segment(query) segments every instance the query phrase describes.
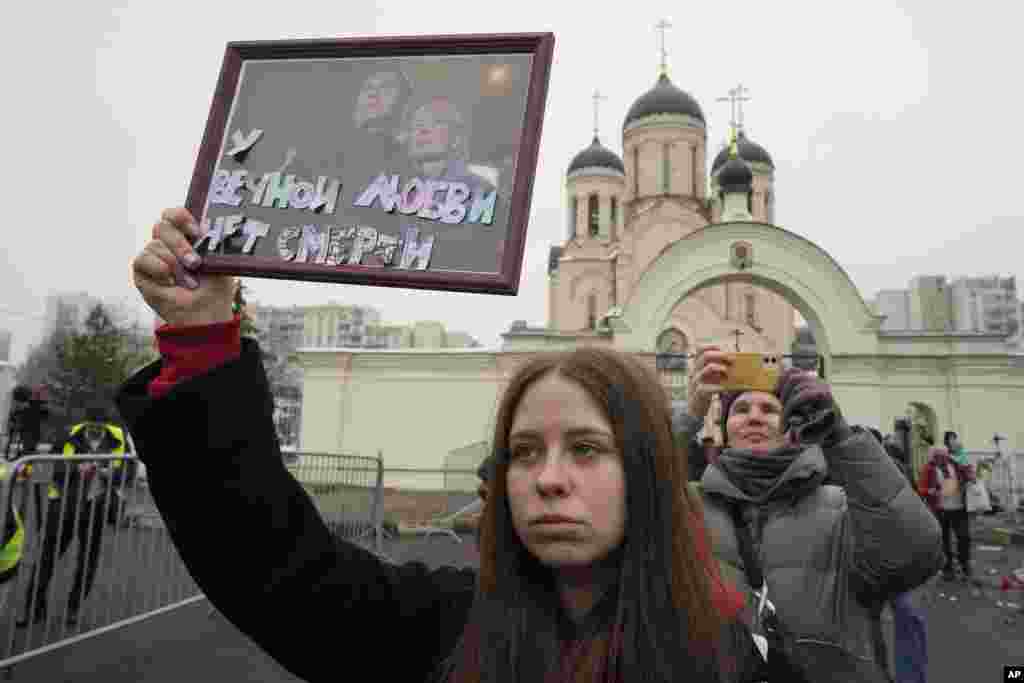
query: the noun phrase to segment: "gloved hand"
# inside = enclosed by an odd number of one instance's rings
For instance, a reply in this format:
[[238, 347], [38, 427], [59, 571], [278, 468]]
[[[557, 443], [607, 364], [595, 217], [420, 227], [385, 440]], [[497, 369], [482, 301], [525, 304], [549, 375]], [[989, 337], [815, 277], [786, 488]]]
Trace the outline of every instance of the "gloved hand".
[[830, 386], [813, 373], [791, 367], [782, 373], [775, 392], [783, 406], [783, 425], [796, 443], [829, 447], [847, 438], [852, 432], [833, 397]]

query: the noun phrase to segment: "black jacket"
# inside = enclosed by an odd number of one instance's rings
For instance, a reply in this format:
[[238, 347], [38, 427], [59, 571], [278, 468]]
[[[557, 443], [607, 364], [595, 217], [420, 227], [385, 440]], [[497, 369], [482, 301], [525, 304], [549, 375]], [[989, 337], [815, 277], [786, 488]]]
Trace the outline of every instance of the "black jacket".
[[[272, 418], [273, 405], [256, 342], [244, 337], [242, 357], [175, 386], [167, 395], [152, 401], [146, 387], [160, 372], [159, 361], [141, 370], [123, 385], [116, 399], [149, 474], [150, 490], [176, 548], [195, 581], [217, 609], [290, 672], [309, 681], [338, 681], [340, 664], [353, 658], [372, 663], [375, 680], [411, 683], [435, 679], [438, 665], [451, 653], [462, 631], [475, 594], [476, 570], [444, 567], [432, 571], [419, 561], [393, 566], [364, 549], [334, 536], [321, 519], [309, 496], [283, 466]], [[755, 651], [747, 631], [734, 623], [726, 634], [748, 668]]]
[[116, 400], [148, 471], [151, 493], [183, 561], [196, 582], [217, 609], [290, 672], [308, 681], [337, 681], [344, 655], [373, 663], [375, 680], [412, 682], [428, 680], [435, 666], [454, 648], [474, 596], [476, 571], [445, 568], [430, 571], [422, 562], [392, 566], [356, 545], [338, 540], [324, 524], [308, 495], [283, 466], [272, 419], [272, 403], [256, 343], [244, 337], [242, 357], [180, 384], [159, 400], [149, 399], [146, 386], [160, 373], [160, 362], [145, 367], [123, 385]]

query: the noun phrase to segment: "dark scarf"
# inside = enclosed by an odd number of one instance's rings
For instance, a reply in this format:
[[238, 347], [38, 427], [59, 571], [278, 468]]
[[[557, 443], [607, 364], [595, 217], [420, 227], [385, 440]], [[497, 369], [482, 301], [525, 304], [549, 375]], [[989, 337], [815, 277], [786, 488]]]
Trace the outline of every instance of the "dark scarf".
[[784, 446], [765, 453], [755, 453], [749, 449], [728, 448], [721, 453], [716, 464], [727, 480], [755, 503], [762, 503], [779, 498], [795, 498], [820, 485], [827, 474], [827, 468], [820, 468], [813, 459], [800, 461], [800, 456], [808, 450], [805, 446]]

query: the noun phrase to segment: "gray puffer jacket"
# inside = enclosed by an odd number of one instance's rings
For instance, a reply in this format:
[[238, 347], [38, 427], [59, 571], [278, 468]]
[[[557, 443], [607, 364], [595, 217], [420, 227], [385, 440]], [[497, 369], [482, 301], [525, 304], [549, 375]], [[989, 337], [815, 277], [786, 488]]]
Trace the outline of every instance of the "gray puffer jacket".
[[[727, 578], [748, 595], [747, 615], [756, 629], [755, 602], [743, 569], [735, 530], [728, 503], [740, 500], [751, 529], [754, 546], [766, 578], [768, 594], [782, 623], [798, 638], [834, 644], [860, 659], [875, 661], [883, 671], [888, 668], [873, 645], [880, 630], [881, 604], [891, 597], [924, 583], [940, 569], [942, 562], [939, 524], [871, 433], [855, 430], [852, 436], [825, 452], [819, 447], [808, 447], [782, 476], [782, 480], [827, 472], [830, 483], [819, 485], [798, 499], [770, 500], [756, 507], [713, 463], [707, 467], [700, 483], [706, 523], [715, 554]], [[690, 448], [700, 448], [693, 438], [703, 423], [691, 417], [675, 415], [676, 439], [685, 441]]]

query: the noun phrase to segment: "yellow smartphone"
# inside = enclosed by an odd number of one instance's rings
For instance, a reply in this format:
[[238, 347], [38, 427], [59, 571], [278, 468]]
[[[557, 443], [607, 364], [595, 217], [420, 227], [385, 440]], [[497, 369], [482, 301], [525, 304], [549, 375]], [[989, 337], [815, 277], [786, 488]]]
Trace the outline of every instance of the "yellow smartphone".
[[726, 379], [721, 386], [727, 391], [760, 391], [770, 393], [775, 390], [780, 373], [782, 357], [776, 354], [767, 354], [747, 352], [730, 352], [728, 355], [732, 363]]

